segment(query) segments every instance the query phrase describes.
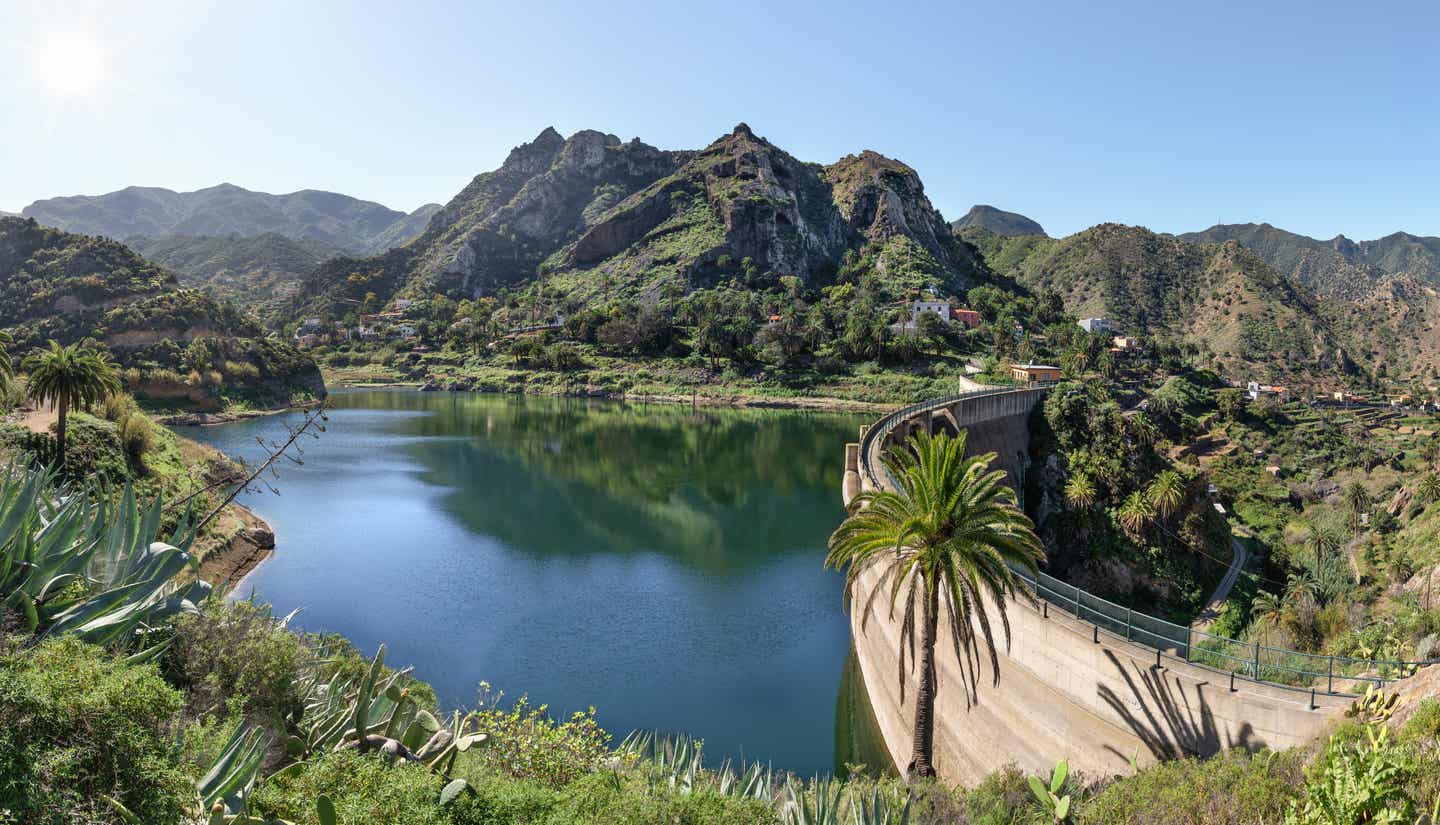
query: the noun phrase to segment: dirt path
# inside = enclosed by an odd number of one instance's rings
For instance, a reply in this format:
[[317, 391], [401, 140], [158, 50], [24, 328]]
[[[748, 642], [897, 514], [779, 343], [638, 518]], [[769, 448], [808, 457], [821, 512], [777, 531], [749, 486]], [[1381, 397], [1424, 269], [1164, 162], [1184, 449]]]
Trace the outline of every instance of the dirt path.
[[22, 407], [14, 411], [8, 418], [9, 423], [17, 423], [37, 433], [49, 433], [51, 426], [58, 420], [58, 412], [52, 407], [42, 407], [34, 409]]

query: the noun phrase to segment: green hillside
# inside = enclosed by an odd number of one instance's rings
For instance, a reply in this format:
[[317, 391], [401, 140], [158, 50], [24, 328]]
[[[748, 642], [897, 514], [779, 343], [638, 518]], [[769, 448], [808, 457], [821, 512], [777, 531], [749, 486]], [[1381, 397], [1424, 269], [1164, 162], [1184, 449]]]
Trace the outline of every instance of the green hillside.
[[213, 408], [236, 402], [269, 406], [286, 403], [297, 397], [324, 394], [324, 386], [314, 362], [283, 341], [265, 336], [256, 318], [232, 304], [219, 302], [198, 290], [180, 288], [174, 274], [144, 259], [123, 244], [103, 238], [75, 235], [43, 227], [29, 219], [0, 218], [0, 325], [15, 336], [11, 351], [22, 354], [52, 339], [67, 343], [91, 338], [107, 347], [123, 369], [127, 387], [139, 397], [172, 404]]

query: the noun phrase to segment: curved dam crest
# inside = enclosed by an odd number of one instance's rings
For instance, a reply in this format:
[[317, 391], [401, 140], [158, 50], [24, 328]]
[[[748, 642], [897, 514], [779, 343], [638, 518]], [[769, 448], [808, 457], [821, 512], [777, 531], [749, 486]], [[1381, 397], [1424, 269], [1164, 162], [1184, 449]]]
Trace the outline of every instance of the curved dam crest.
[[[1142, 765], [1169, 758], [1211, 755], [1233, 747], [1282, 749], [1309, 741], [1350, 704], [1350, 699], [1244, 680], [1161, 653], [1154, 648], [1119, 638], [1048, 604], [1011, 599], [1006, 606], [1011, 630], [1008, 651], [998, 630], [999, 684], [992, 685], [988, 666], [982, 667], [974, 701], [970, 703], [953, 647], [942, 642], [936, 649], [937, 678], [934, 762], [945, 781], [974, 785], [991, 772], [1012, 764], [1029, 774], [1045, 774], [1062, 758], [1074, 769], [1096, 776], [1128, 771], [1132, 756]], [[1029, 458], [1029, 417], [1047, 389], [1036, 387], [974, 394], [908, 408], [864, 432], [859, 443], [847, 445], [843, 495], [847, 508], [859, 492], [886, 484], [879, 454], [920, 428], [931, 432], [968, 430], [967, 453], [996, 453], [996, 466], [1007, 471], [1011, 485], [1019, 488]], [[871, 570], [860, 577], [849, 611], [856, 656], [887, 750], [901, 771], [910, 761], [918, 671], [908, 662], [902, 699], [899, 656], [901, 617], [891, 613], [887, 598], [878, 598], [867, 616], [862, 608], [880, 574]], [[950, 631], [942, 614], [937, 638], [946, 640]]]

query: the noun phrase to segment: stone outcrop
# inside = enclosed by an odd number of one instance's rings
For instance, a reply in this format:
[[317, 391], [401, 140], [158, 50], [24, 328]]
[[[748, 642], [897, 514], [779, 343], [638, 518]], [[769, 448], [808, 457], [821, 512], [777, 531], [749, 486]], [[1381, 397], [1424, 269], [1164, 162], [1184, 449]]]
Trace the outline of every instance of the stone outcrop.
[[488, 294], [500, 287], [557, 271], [573, 275], [584, 300], [602, 289], [641, 295], [705, 286], [724, 278], [770, 281], [790, 274], [814, 283], [835, 276], [848, 255], [873, 255], [876, 271], [908, 267], [918, 272], [904, 283], [908, 290], [920, 279], [964, 290], [987, 274], [975, 250], [954, 237], [925, 194], [917, 172], [904, 164], [867, 150], [826, 167], [796, 159], [743, 124], [697, 151], [669, 151], [588, 129], [566, 138], [548, 127], [530, 142], [514, 148], [499, 169], [481, 174], [431, 218], [425, 233], [408, 246], [371, 258], [329, 260], [308, 277], [290, 308], [290, 315], [338, 316], [371, 291], [384, 301], [395, 295], [417, 296], [439, 291], [459, 298]]

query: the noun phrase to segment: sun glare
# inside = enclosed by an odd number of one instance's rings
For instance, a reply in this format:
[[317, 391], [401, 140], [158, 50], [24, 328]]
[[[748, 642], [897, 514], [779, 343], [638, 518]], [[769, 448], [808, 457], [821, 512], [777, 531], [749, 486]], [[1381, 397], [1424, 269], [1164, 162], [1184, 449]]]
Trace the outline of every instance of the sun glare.
[[104, 82], [106, 69], [105, 58], [101, 45], [94, 37], [80, 33], [57, 33], [34, 44], [31, 58], [32, 70], [39, 86], [52, 96], [68, 98], [83, 97], [95, 93]]

